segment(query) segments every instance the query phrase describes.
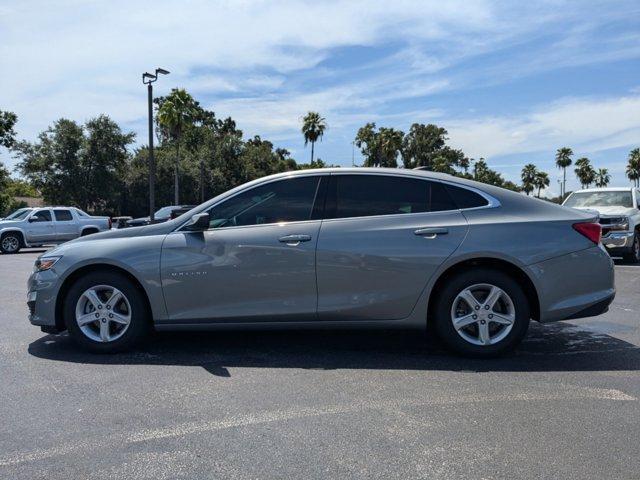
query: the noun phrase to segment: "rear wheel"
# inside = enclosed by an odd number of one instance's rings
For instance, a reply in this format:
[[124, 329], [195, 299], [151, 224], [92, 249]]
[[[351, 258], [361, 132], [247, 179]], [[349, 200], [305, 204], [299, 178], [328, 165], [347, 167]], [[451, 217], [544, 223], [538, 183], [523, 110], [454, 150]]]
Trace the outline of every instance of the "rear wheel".
[[150, 329], [149, 317], [143, 295], [133, 283], [123, 275], [112, 272], [95, 272], [82, 277], [73, 284], [66, 297], [64, 307], [64, 318], [70, 335], [82, 347], [95, 353], [110, 353], [125, 350], [135, 345]]
[[496, 356], [511, 350], [519, 344], [527, 332], [530, 319], [530, 309], [527, 298], [522, 289], [514, 279], [499, 270], [480, 268], [457, 274], [448, 280], [444, 287], [438, 291], [438, 297], [433, 312], [436, 330], [439, 336], [451, 350], [464, 355], [482, 357]]
[[18, 253], [22, 246], [22, 239], [20, 234], [13, 232], [5, 233], [0, 240], [0, 250], [2, 253], [9, 254]]
[[633, 244], [632, 242], [631, 252], [623, 256], [624, 260], [630, 263], [640, 263], [640, 237], [637, 232], [636, 232], [633, 238]]

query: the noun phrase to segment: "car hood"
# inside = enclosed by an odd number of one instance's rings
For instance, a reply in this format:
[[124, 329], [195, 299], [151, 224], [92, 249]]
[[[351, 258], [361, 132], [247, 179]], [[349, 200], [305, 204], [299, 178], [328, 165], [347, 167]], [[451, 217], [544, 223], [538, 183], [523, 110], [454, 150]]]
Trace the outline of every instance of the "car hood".
[[0, 228], [6, 227], [8, 226], [17, 225], [15, 224], [20, 223], [24, 220], [0, 220]]
[[579, 208], [573, 207], [579, 210], [597, 213], [603, 216], [630, 216], [636, 214], [636, 209], [620, 206], [594, 206], [592, 207], [585, 207]]

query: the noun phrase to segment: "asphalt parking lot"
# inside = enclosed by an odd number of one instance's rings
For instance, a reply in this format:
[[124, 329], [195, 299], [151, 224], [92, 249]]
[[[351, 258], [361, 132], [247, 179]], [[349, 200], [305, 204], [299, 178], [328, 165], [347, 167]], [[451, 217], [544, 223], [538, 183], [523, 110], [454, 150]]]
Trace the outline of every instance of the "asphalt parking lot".
[[100, 357], [78, 351], [66, 335], [46, 335], [28, 324], [25, 284], [38, 251], [0, 257], [0, 479], [132, 478], [167, 479], [180, 478], [493, 478], [640, 479], [640, 266], [616, 265], [617, 297], [608, 314], [596, 318], [545, 325], [533, 324], [521, 349], [506, 358], [479, 361], [453, 357], [416, 332], [257, 332], [161, 333], [136, 352]]

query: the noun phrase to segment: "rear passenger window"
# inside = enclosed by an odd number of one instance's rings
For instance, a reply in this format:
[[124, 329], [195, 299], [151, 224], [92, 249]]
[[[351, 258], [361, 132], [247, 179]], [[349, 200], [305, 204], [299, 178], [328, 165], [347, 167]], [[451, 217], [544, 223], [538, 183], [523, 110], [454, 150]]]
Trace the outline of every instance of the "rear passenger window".
[[67, 210], [54, 210], [55, 217], [57, 221], [72, 221], [73, 219], [71, 212]]
[[439, 183], [416, 179], [379, 175], [333, 175], [328, 196], [326, 218], [342, 218], [385, 215], [405, 214], [456, 209], [443, 186]]
[[487, 206], [489, 203], [486, 198], [470, 190], [449, 185], [446, 185], [446, 189], [453, 201], [459, 209], [475, 208], [480, 207]]

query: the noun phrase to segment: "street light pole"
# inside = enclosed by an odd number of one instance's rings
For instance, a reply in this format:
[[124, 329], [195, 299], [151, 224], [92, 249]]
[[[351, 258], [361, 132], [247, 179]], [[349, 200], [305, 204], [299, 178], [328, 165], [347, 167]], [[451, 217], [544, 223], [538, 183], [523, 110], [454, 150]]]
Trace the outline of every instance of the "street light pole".
[[149, 150], [149, 211], [150, 223], [154, 223], [155, 203], [155, 193], [156, 165], [154, 156], [153, 133], [153, 90], [152, 83], [156, 81], [159, 73], [165, 75], [171, 73], [165, 69], [157, 68], [154, 75], [147, 72], [143, 73], [142, 78], [143, 84], [147, 84], [148, 96], [148, 114]]

